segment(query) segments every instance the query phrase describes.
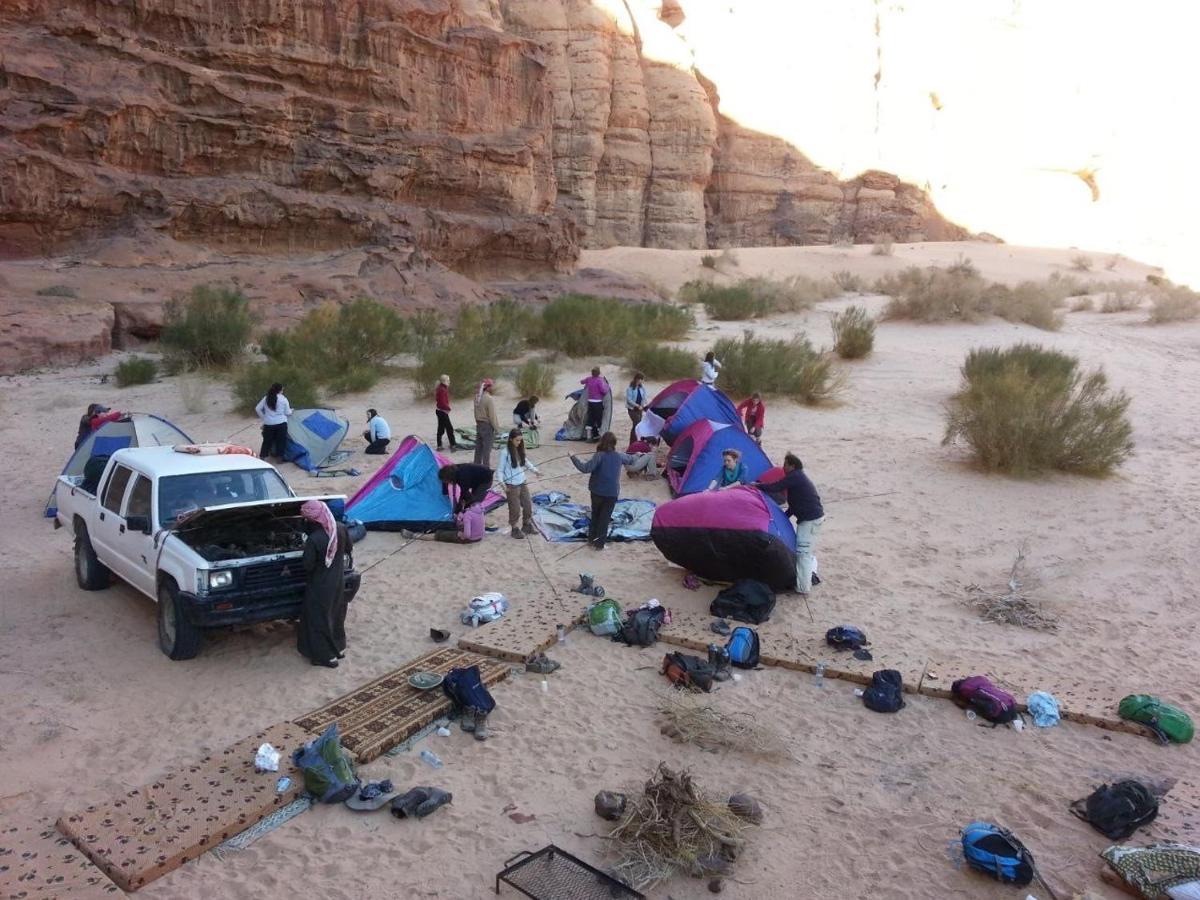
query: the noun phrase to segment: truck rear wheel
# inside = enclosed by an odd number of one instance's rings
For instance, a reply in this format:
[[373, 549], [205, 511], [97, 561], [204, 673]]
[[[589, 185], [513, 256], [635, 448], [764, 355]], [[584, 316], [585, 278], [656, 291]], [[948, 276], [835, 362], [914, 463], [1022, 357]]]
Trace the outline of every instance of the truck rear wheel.
[[160, 648], [170, 659], [178, 661], [194, 658], [201, 648], [203, 637], [201, 630], [186, 620], [179, 599], [177, 586], [172, 579], [164, 579], [158, 588], [158, 609], [157, 619]]
[[74, 566], [78, 584], [81, 589], [88, 591], [97, 591], [108, 587], [110, 583], [111, 573], [97, 558], [85, 525], [80, 522], [75, 523]]

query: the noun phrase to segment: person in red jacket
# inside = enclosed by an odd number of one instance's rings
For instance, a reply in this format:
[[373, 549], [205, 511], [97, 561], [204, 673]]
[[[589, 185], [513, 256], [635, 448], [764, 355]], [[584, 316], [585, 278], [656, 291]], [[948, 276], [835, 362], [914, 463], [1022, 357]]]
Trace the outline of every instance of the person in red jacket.
[[746, 431], [761, 446], [761, 439], [765, 422], [765, 406], [759, 393], [754, 391], [751, 397], [739, 404], [736, 408], [744, 423]]
[[86, 413], [81, 417], [75, 443], [76, 449], [93, 432], [108, 422], [117, 421], [123, 418], [125, 414], [118, 411], [113, 411], [99, 403], [93, 403], [88, 406]]
[[436, 442], [438, 451], [443, 449], [443, 433], [447, 436], [450, 451], [454, 452], [459, 449], [449, 414], [451, 410], [449, 387], [450, 379], [449, 375], [443, 374], [439, 378], [435, 394], [435, 406], [437, 421], [437, 429]]

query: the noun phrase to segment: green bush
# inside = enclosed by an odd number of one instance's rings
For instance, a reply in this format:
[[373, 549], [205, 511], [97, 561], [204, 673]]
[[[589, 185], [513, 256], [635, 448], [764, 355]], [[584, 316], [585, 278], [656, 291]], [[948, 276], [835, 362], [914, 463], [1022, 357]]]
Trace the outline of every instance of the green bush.
[[769, 311], [764, 298], [752, 293], [746, 286], [712, 286], [704, 293], [702, 302], [710, 318], [720, 321], [740, 321], [763, 316]]
[[713, 254], [703, 254], [700, 259], [700, 263], [702, 267], [710, 269], [715, 269], [717, 264], [717, 257]]
[[1154, 294], [1152, 307], [1149, 318], [1150, 322], [1158, 324], [1195, 319], [1200, 316], [1200, 294], [1182, 286], [1172, 286], [1167, 288], [1160, 288]]
[[278, 382], [284, 384], [284, 393], [293, 408], [307, 408], [320, 406], [320, 398], [313, 372], [310, 367], [269, 362], [250, 364], [242, 367], [233, 374], [232, 387], [237, 412], [250, 413], [265, 395], [271, 384]]
[[821, 300], [838, 296], [844, 291], [832, 280], [818, 280], [798, 275], [783, 279], [771, 279], [760, 277], [745, 278], [728, 287], [700, 280], [691, 281], [682, 286], [678, 294], [682, 302], [703, 304], [712, 318], [725, 321], [738, 321], [765, 316], [774, 313], [795, 312], [810, 308]]
[[647, 378], [669, 380], [696, 377], [700, 368], [699, 359], [692, 353], [682, 349], [649, 342], [642, 342], [635, 345], [628, 356], [627, 367], [630, 372], [641, 371]]
[[486, 347], [489, 357], [503, 359], [519, 355], [534, 329], [537, 317], [533, 310], [519, 304], [514, 300], [505, 298], [488, 305], [465, 306], [459, 311], [455, 326], [456, 339], [474, 345]]
[[115, 378], [118, 388], [151, 383], [158, 374], [158, 365], [155, 360], [145, 357], [132, 357], [119, 363], [115, 370]]
[[534, 332], [534, 339], [541, 346], [554, 349], [576, 358], [581, 357], [622, 353], [639, 340], [669, 340], [684, 337], [694, 321], [689, 309], [669, 304], [650, 303], [644, 304], [628, 303], [610, 298], [600, 298], [584, 295], [565, 295], [551, 302], [543, 311], [541, 320]]
[[884, 319], [909, 319], [927, 322], [936, 322], [958, 319], [969, 322], [980, 320], [988, 314], [988, 304], [985, 298], [985, 282], [977, 276], [933, 268], [908, 267], [896, 274], [879, 279], [874, 290], [891, 298], [883, 314]]
[[800, 333], [791, 341], [756, 338], [752, 331], [746, 331], [740, 339], [721, 339], [713, 348], [716, 358], [722, 362], [721, 387], [731, 395], [745, 396], [757, 391], [764, 394], [788, 397], [810, 405], [816, 405], [832, 400], [844, 385], [841, 374], [835, 369], [830, 355], [815, 350], [805, 334]]
[[358, 366], [337, 374], [324, 382], [330, 394], [337, 396], [347, 394], [362, 393], [369, 390], [377, 384], [381, 376], [380, 370], [370, 366]]
[[635, 340], [682, 340], [695, 325], [695, 320], [691, 311], [684, 307], [666, 303], [645, 303], [626, 306], [631, 322], [631, 337]]
[[546, 361], [533, 359], [525, 362], [514, 372], [514, 382], [517, 394], [521, 397], [527, 397], [531, 396], [546, 397], [553, 396], [558, 372], [557, 367]]
[[1035, 345], [1021, 344], [1005, 349], [979, 349], [971, 351], [962, 367], [964, 386], [949, 404], [944, 444], [962, 437], [983, 468], [1024, 475], [1054, 469], [1093, 475], [1106, 475], [1133, 453], [1132, 428], [1126, 415], [1130, 400], [1124, 392], [1111, 392], [1103, 371], [1080, 372], [1077, 358]]
[[237, 288], [201, 285], [194, 288], [186, 299], [174, 298], [166, 306], [164, 324], [160, 339], [173, 361], [171, 367], [187, 369], [215, 367], [226, 367], [240, 358], [250, 336], [254, 323], [247, 299]]
[[43, 296], [74, 299], [78, 297], [75, 288], [65, 285], [53, 285], [47, 287], [41, 288], [36, 291], [36, 296]]
[[864, 280], [859, 276], [847, 270], [841, 270], [834, 273], [832, 277], [832, 281], [843, 293], [860, 293], [865, 291], [866, 286]]
[[417, 353], [418, 363], [412, 374], [415, 398], [421, 400], [433, 397], [441, 374], [450, 375], [450, 394], [456, 398], [464, 398], [473, 395], [481, 379], [493, 375], [494, 368], [483, 347], [466, 345], [451, 339], [444, 342], [429, 345]]
[[876, 326], [874, 320], [862, 306], [851, 306], [833, 317], [832, 324], [834, 343], [834, 349], [842, 359], [856, 359], [865, 357], [872, 352]]
[[1009, 321], [1022, 322], [1044, 330], [1058, 330], [1062, 323], [1062, 317], [1057, 311], [1061, 301], [1059, 294], [1043, 282], [1024, 281], [1012, 288], [999, 284], [992, 284], [985, 293], [987, 304], [993, 314]]

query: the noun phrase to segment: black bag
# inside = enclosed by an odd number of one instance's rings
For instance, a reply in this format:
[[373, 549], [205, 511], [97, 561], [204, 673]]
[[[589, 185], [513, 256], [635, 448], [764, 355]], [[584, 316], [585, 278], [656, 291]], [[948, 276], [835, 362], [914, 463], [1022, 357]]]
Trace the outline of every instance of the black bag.
[[495, 702], [487, 688], [482, 682], [479, 666], [474, 666], [452, 668], [446, 675], [442, 683], [443, 691], [453, 704], [455, 713], [462, 714], [467, 708], [473, 708], [485, 713], [490, 713], [495, 707]]
[[896, 670], [880, 670], [873, 673], [871, 686], [865, 689], [862, 698], [864, 705], [873, 711], [889, 713], [898, 711], [904, 707], [902, 677], [900, 672]]
[[759, 624], [768, 620], [775, 605], [776, 598], [774, 593], [768, 585], [752, 579], [742, 579], [717, 594], [710, 606], [710, 613], [717, 618], [729, 618], [742, 622], [753, 624]]
[[665, 615], [665, 608], [660, 606], [655, 608], [633, 610], [621, 627], [613, 636], [613, 640], [622, 642], [630, 646], [650, 647], [654, 645], [658, 638], [658, 633]]
[[1098, 788], [1089, 796], [1071, 804], [1071, 811], [1110, 839], [1115, 841], [1127, 839], [1140, 827], [1153, 821], [1157, 817], [1158, 801], [1150, 790], [1138, 781], [1124, 780], [1111, 785], [1105, 784]]
[[838, 626], [827, 630], [825, 637], [826, 643], [837, 650], [855, 650], [870, 643], [862, 630], [852, 626]]
[[706, 692], [710, 692], [715, 676], [715, 667], [707, 661], [695, 656], [676, 652], [664, 656], [662, 672], [676, 687], [698, 689]]

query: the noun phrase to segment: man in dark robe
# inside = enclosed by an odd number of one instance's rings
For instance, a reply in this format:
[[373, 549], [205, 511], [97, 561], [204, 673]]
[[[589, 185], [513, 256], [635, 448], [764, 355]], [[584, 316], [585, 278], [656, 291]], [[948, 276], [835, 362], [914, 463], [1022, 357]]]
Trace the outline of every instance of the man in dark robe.
[[346, 649], [345, 622], [347, 603], [344, 589], [345, 553], [350, 544], [348, 533], [343, 525], [336, 523], [327, 505], [321, 501], [309, 500], [301, 507], [301, 516], [312, 524], [303, 552], [303, 564], [307, 578], [297, 631], [297, 649], [315, 665], [336, 668]]

